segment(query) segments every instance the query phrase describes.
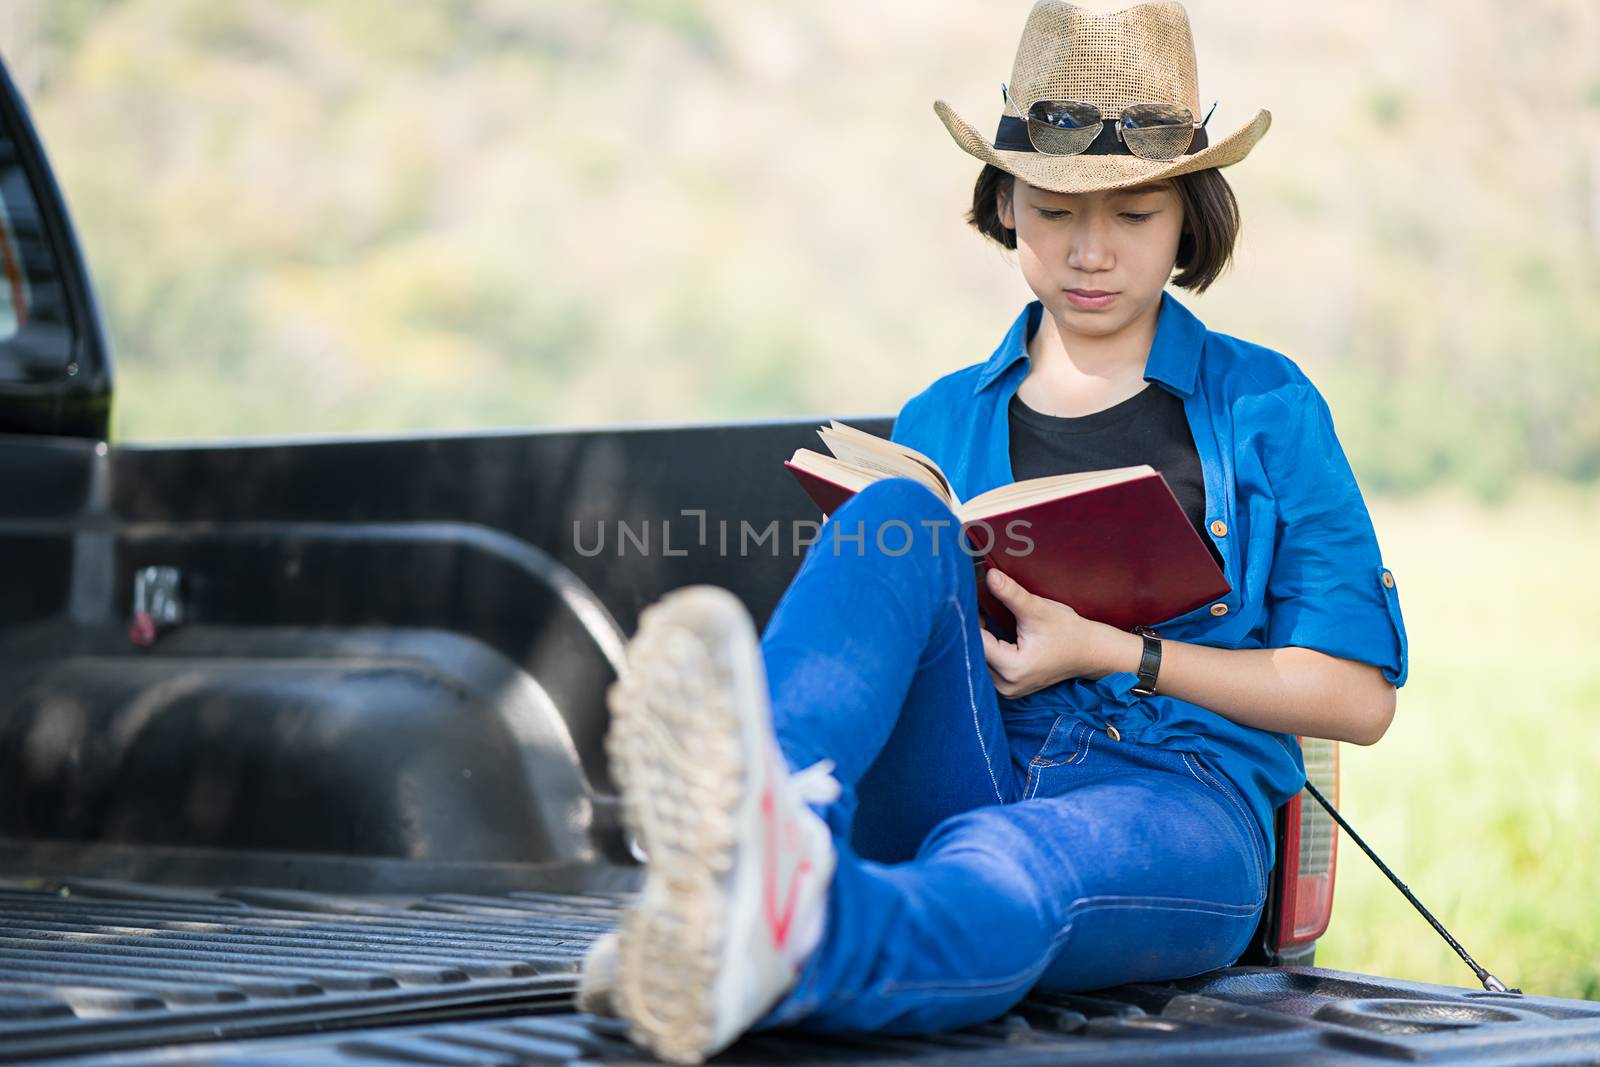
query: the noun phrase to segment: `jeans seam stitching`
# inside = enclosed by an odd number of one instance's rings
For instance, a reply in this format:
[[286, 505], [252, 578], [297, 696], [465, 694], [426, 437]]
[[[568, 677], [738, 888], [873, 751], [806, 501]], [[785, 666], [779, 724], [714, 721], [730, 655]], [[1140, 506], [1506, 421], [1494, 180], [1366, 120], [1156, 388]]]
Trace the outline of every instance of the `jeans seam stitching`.
[[[1052, 761], [1040, 761], [1035, 764], [1041, 768], [1067, 765], [1079, 761], [1080, 757], [1086, 758], [1088, 748], [1094, 738], [1094, 731], [1084, 729], [1071, 756], [1064, 760]], [[1080, 726], [1085, 725], [1079, 722]]]
[[[1032, 793], [1027, 795], [1029, 799], [1036, 797], [1038, 791], [1042, 786], [1043, 774], [1036, 771], [1042, 771], [1043, 767], [1047, 765], [1049, 761], [1041, 761], [1037, 756], [1030, 766], [1029, 777], [1032, 787]], [[1059, 716], [1053, 725], [1041, 752], [1048, 748], [1056, 730], [1066, 716]]]
[[1091, 746], [1095, 735], [1095, 731], [1088, 729], [1086, 723], [1078, 745], [1068, 759], [1042, 764], [1046, 766], [1061, 766], [1079, 762], [1087, 758], [1088, 751]]
[[1041, 762], [1041, 756], [1043, 752], [1049, 748], [1055, 734], [1066, 717], [1059, 714], [1046, 736], [1038, 754], [1030, 761], [1030, 765], [1039, 765]]
[[1051, 939], [1049, 946], [1038, 961], [1004, 978], [965, 982], [903, 983], [886, 982], [883, 988], [885, 994], [902, 992], [958, 994], [966, 994], [978, 990], [1009, 987], [1023, 981], [1031, 982], [1050, 965], [1052, 953], [1072, 930], [1072, 914], [1069, 910], [1069, 918]]
[[[1193, 898], [1099, 895], [1079, 899], [1069, 906], [1062, 925], [1051, 939], [1050, 946], [1038, 962], [1002, 978], [970, 982], [908, 983], [886, 982], [883, 988], [885, 994], [900, 992], [967, 994], [978, 990], [1009, 987], [1023, 980], [1034, 980], [1055, 961], [1051, 957], [1055, 949], [1070, 932], [1080, 915], [1099, 910], [1111, 910], [1132, 907], [1150, 907], [1154, 910], [1194, 912], [1231, 918], [1247, 917], [1261, 908], [1260, 901], [1252, 905], [1234, 905], [1198, 900]], [[1200, 908], [1173, 905], [1203, 904]]]
[[1212, 789], [1226, 797], [1243, 818], [1248, 822], [1245, 828], [1246, 835], [1250, 840], [1252, 853], [1257, 865], [1258, 877], [1265, 883], [1265, 862], [1255, 833], [1252, 828], [1254, 820], [1245, 812], [1237, 798], [1229, 791], [1222, 786], [1208, 770], [1198, 763], [1191, 753], [1184, 752], [1181, 757], [1190, 771], [1202, 785], [1206, 785], [1208, 780]]
[[960, 619], [962, 648], [966, 667], [966, 679], [975, 732], [985, 764], [997, 801], [1004, 803], [1004, 796], [998, 784], [993, 765], [982, 731], [981, 718], [977, 707], [975, 691], [972, 680], [972, 660], [970, 652], [967, 619], [957, 596], [951, 595], [949, 600]]
[[1034, 776], [1033, 791], [1030, 798], [1037, 797], [1038, 790], [1042, 787], [1043, 776], [1042, 771], [1046, 767], [1042, 764], [1036, 769], [1039, 773], [1035, 774], [1035, 770], [1030, 770], [1030, 775]]
[[[1259, 874], [1264, 884], [1266, 875], [1265, 868], [1265, 859], [1254, 831], [1254, 820], [1243, 808], [1237, 797], [1221, 783], [1217, 781], [1216, 788], [1227, 796], [1246, 824], [1245, 829], [1246, 836], [1250, 839]], [[1211, 781], [1216, 782], [1215, 776], [1192, 754], [1188, 754], [1192, 765]]]
[[[1030, 798], [1037, 793], [1038, 785], [1035, 780], [1035, 771], [1041, 765], [1037, 754], [1029, 763], [1029, 769], [1027, 778], [1024, 783], [1022, 794], [1024, 798]], [[1066, 716], [1058, 715], [1046, 737], [1040, 749], [1041, 753], [1049, 749], [1054, 736]], [[1030, 794], [1030, 785], [1033, 789]]]

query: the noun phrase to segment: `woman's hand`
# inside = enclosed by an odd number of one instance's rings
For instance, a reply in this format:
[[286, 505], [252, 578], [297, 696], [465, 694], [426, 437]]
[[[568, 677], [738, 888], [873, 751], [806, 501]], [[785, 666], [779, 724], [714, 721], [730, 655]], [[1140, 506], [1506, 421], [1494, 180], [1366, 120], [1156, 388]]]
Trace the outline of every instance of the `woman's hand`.
[[999, 694], [1009, 698], [1025, 696], [1066, 679], [1084, 676], [1098, 678], [1112, 672], [1104, 664], [1104, 650], [1110, 645], [1106, 635], [1122, 633], [1105, 624], [1084, 618], [1068, 605], [1028, 593], [1013, 580], [991, 566], [984, 575], [990, 591], [1015, 615], [1017, 623], [1015, 643], [1002, 641], [980, 625], [987, 666]]
[[[1164, 638], [1159, 692], [1213, 711], [1243, 725], [1265, 730], [1372, 745], [1384, 735], [1395, 714], [1395, 688], [1376, 665], [1297, 646], [1253, 649], [1214, 647]], [[1116, 671], [1136, 672], [1144, 644], [1139, 635], [1084, 618], [1067, 605], [1032, 595], [994, 568], [984, 574], [990, 591], [1017, 617], [1016, 642], [1003, 642], [980, 625], [988, 669], [999, 694], [1009, 698], [1021, 697], [1073, 677], [1098, 680]]]

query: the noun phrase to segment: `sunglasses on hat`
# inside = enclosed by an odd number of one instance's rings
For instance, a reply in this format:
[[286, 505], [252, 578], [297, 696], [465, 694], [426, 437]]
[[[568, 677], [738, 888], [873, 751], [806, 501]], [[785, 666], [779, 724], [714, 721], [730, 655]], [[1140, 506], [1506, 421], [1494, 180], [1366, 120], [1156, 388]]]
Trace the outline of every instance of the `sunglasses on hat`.
[[[1099, 106], [1085, 101], [1048, 99], [1034, 101], [1025, 109], [1017, 106], [1010, 96], [1007, 84], [1001, 84], [1005, 104], [1025, 118], [1027, 138], [1036, 152], [1052, 155], [1075, 155], [1084, 153], [1098, 140], [1108, 125], [1116, 140], [1131, 154], [1150, 160], [1172, 160], [1188, 151], [1198, 132], [1203, 130], [1218, 103], [1213, 102], [1204, 119], [1196, 122], [1188, 106], [1167, 103], [1139, 103], [1124, 107], [1115, 118], [1106, 118]], [[1198, 134], [1203, 147], [1205, 133]]]

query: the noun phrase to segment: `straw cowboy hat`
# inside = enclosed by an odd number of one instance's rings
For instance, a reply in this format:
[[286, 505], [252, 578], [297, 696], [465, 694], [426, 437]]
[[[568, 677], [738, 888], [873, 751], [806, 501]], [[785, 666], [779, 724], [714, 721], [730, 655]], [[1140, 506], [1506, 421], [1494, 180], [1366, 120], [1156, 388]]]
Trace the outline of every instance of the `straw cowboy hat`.
[[[1242, 160], [1270, 126], [1271, 114], [1263, 108], [1246, 124], [1212, 141], [1203, 125], [1195, 130], [1183, 153], [1171, 159], [1148, 159], [1134, 153], [1115, 128], [1125, 107], [1141, 104], [1177, 104], [1186, 107], [1195, 120], [1202, 121], [1195, 54], [1188, 13], [1180, 2], [1145, 2], [1102, 13], [1062, 0], [1037, 0], [1023, 29], [1009, 85], [1009, 100], [994, 141], [987, 140], [943, 99], [935, 101], [934, 110], [958, 145], [968, 153], [1039, 187], [1067, 194], [1127, 187], [1208, 168], [1225, 167]], [[1085, 152], [1069, 155], [1037, 151], [1025, 113], [1035, 101], [1081, 101], [1096, 105], [1107, 122]]]

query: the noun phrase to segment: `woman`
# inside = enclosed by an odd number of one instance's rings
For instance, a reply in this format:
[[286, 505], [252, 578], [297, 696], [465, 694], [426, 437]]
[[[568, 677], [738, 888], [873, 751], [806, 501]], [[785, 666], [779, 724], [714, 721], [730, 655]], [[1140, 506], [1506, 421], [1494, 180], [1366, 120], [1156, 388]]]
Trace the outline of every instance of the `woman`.
[[[1297, 734], [1373, 744], [1385, 733], [1408, 665], [1397, 592], [1322, 396], [1287, 356], [1208, 329], [1164, 288], [1206, 289], [1227, 264], [1239, 223], [1234, 198], [1218, 169], [1243, 159], [1270, 124], [1267, 112], [1212, 144], [1201, 119], [1188, 17], [1179, 3], [1140, 4], [1100, 16], [1059, 0], [1040, 0], [1025, 26], [995, 143], [939, 101], [935, 109], [960, 147], [984, 161], [969, 218], [982, 233], [1013, 249], [1034, 295], [990, 358], [940, 378], [901, 409], [892, 437], [934, 457], [963, 499], [1012, 479], [1149, 462], [1163, 473], [1232, 587], [1222, 599], [1138, 633], [1118, 630], [1027, 592], [992, 570], [984, 581], [1019, 619], [1015, 641], [1001, 641], [980, 623], [974, 570], [943, 502], [908, 478], [878, 481], [831, 515], [760, 638], [732, 594], [705, 585], [677, 591], [645, 611], [611, 702], [609, 749], [629, 823], [649, 856], [645, 886], [619, 933], [599, 940], [585, 963], [580, 1003], [626, 1017], [635, 1038], [669, 1060], [697, 1063], [752, 1027], [909, 1032], [959, 1026], [1000, 1015], [1033, 988], [1067, 991], [1188, 976], [1231, 964], [1258, 926], [1273, 857], [1272, 812], [1305, 782]], [[916, 532], [911, 550], [890, 554], [873, 531], [887, 521]]]

